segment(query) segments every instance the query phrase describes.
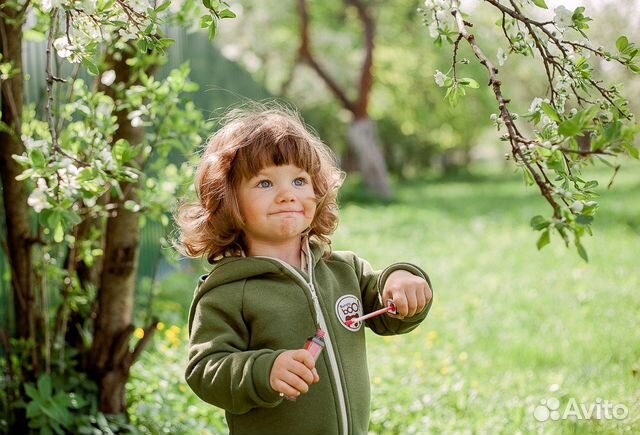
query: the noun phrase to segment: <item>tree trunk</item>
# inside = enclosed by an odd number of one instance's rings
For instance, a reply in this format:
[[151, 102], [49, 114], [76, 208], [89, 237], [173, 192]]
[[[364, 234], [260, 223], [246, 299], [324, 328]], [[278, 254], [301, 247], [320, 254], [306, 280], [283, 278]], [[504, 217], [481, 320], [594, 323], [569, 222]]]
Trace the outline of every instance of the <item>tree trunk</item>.
[[300, 18], [300, 44], [298, 50], [298, 60], [304, 62], [312, 68], [324, 82], [343, 107], [353, 114], [354, 120], [349, 129], [348, 139], [349, 149], [352, 153], [348, 158], [349, 162], [352, 157], [362, 175], [365, 187], [384, 199], [389, 199], [392, 195], [388, 174], [387, 165], [381, 150], [380, 139], [376, 124], [368, 117], [368, 105], [374, 80], [373, 71], [373, 56], [375, 29], [374, 22], [365, 2], [358, 0], [347, 0], [347, 4], [354, 7], [360, 20], [363, 25], [364, 53], [361, 72], [357, 87], [358, 95], [356, 101], [351, 101], [344, 90], [339, 85], [320, 64], [312, 52], [309, 28], [310, 22], [307, 0], [298, 0], [298, 7]]
[[[6, 227], [6, 237], [14, 302], [15, 322], [15, 337], [36, 340], [36, 327], [35, 296], [33, 287], [31, 251], [34, 238], [30, 226], [29, 208], [27, 203], [28, 195], [26, 183], [15, 180], [22, 171], [22, 167], [11, 157], [15, 154], [21, 156], [26, 150], [21, 138], [21, 125], [23, 106], [22, 37], [22, 12], [15, 9], [4, 1], [0, 1], [0, 51], [2, 55], [2, 62], [12, 62], [18, 73], [8, 80], [2, 81], [0, 100], [1, 104], [2, 122], [10, 131], [0, 128], [0, 175], [2, 182], [3, 199]], [[38, 370], [38, 359], [35, 353], [33, 357], [34, 370]]]
[[363, 178], [363, 182], [367, 188], [377, 193], [384, 199], [388, 199], [392, 196], [386, 164], [384, 157], [381, 151], [380, 141], [377, 126], [374, 121], [369, 118], [363, 118], [357, 120], [350, 125], [348, 136], [350, 147], [354, 152], [359, 170]]
[[[134, 194], [134, 184], [123, 185], [124, 198], [114, 198], [113, 202], [117, 207], [113, 215], [108, 218], [106, 226], [104, 255], [102, 259], [102, 269], [98, 295], [96, 317], [94, 323], [94, 340], [92, 346], [90, 362], [90, 372], [99, 386], [99, 409], [106, 414], [118, 414], [126, 411], [125, 385], [127, 381], [130, 368], [133, 362], [129, 348], [129, 342], [134, 329], [132, 324], [139, 250], [139, 215], [125, 209], [123, 204], [128, 200], [137, 200]], [[144, 140], [144, 129], [132, 127], [125, 111], [119, 111], [117, 115], [119, 126], [114, 138], [114, 143], [119, 139], [125, 139], [134, 147]], [[130, 85], [131, 69], [126, 63], [127, 57], [126, 53], [122, 52], [117, 62], [112, 57], [106, 61], [112, 64], [118, 81]], [[102, 89], [115, 98], [112, 89]]]

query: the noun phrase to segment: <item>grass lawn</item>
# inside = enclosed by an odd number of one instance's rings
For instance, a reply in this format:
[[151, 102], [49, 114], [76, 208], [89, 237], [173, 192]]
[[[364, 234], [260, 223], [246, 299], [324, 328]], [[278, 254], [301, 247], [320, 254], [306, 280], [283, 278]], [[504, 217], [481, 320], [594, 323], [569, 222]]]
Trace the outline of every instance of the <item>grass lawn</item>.
[[[541, 251], [535, 250], [537, 236], [527, 224], [532, 216], [551, 212], [532, 187], [526, 188], [519, 175], [479, 169], [472, 175], [445, 178], [427, 178], [396, 186], [397, 201], [389, 204], [372, 203], [358, 196], [353, 185], [346, 186], [342, 202], [340, 227], [333, 239], [335, 249], [352, 249], [378, 269], [398, 259], [420, 264], [431, 275], [435, 297], [434, 307], [424, 324], [410, 335], [384, 338], [369, 334], [368, 341], [373, 400], [370, 432], [377, 434], [535, 434], [640, 434], [640, 164], [625, 163], [610, 191], [605, 192], [594, 227], [594, 236], [582, 240], [591, 260], [585, 264], [573, 247], [568, 250], [557, 236]], [[225, 428], [221, 412], [201, 404], [187, 389], [182, 377], [186, 353], [184, 319], [191, 295], [195, 274], [176, 273], [165, 280], [155, 310], [168, 319], [154, 346], [135, 367], [130, 387], [134, 420], [148, 433], [211, 433]], [[604, 191], [612, 173], [600, 170], [594, 174]], [[625, 419], [607, 418], [624, 414], [628, 412]]]

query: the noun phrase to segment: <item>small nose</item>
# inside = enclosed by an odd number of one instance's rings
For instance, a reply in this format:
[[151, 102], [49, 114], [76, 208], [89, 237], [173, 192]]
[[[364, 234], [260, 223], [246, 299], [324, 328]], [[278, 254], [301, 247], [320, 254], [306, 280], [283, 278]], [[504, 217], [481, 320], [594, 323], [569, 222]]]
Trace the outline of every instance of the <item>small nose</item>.
[[276, 197], [277, 202], [291, 202], [295, 200], [295, 196], [291, 187], [284, 187], [279, 190], [277, 198]]

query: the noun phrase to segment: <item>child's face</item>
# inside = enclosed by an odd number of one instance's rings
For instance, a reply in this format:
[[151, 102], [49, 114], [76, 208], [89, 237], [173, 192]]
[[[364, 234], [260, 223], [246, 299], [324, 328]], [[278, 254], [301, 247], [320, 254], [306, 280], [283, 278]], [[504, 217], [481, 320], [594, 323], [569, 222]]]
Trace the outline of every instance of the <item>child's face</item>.
[[266, 166], [256, 175], [249, 179], [243, 179], [238, 188], [238, 201], [241, 214], [245, 222], [244, 235], [249, 247], [259, 244], [268, 244], [279, 245], [291, 241], [299, 241], [301, 233], [311, 225], [316, 209], [316, 201], [311, 176], [304, 170], [294, 165]]

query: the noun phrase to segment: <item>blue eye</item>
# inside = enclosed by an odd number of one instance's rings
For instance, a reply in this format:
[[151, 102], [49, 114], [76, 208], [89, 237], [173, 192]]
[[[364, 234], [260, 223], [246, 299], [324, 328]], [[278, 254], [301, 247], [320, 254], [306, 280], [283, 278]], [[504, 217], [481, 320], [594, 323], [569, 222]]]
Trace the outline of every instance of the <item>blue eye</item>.
[[258, 182], [258, 186], [262, 188], [267, 188], [272, 186], [272, 185], [271, 181], [267, 180], [262, 180]]
[[308, 184], [308, 180], [306, 178], [302, 177], [297, 177], [293, 182], [294, 186], [299, 187], [303, 187], [304, 185]]

